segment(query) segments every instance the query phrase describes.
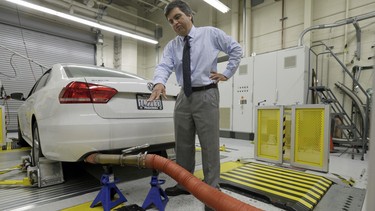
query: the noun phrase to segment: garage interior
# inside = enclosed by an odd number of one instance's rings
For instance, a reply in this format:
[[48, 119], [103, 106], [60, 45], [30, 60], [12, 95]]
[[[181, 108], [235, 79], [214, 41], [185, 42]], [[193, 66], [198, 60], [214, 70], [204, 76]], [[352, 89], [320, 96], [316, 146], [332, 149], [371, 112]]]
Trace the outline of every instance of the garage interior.
[[[221, 191], [224, 195], [249, 205], [256, 210], [274, 211], [279, 210], [336, 210], [371, 211], [375, 205], [373, 198], [375, 194], [374, 145], [373, 103], [372, 94], [375, 85], [375, 2], [371, 0], [219, 0], [230, 9], [224, 13], [202, 0], [186, 0], [194, 11], [194, 26], [213, 26], [222, 30], [239, 42], [244, 51], [238, 70], [230, 80], [219, 83], [220, 97], [220, 125]], [[177, 35], [166, 20], [163, 12], [164, 8], [171, 0], [5, 0], [0, 2], [0, 38], [1, 126], [3, 131], [0, 135], [0, 210], [146, 210], [204, 210], [203, 194], [184, 195], [165, 197], [163, 190], [176, 184], [173, 172], [154, 170], [141, 163], [125, 160], [149, 157], [146, 146], [139, 146], [131, 151], [116, 155], [120, 163], [112, 165], [96, 165], [83, 162], [61, 162], [41, 158], [37, 178], [27, 170], [32, 146], [19, 146], [17, 112], [22, 102], [10, 98], [11, 93], [22, 92], [26, 97], [36, 81], [55, 63], [72, 63], [92, 65], [126, 71], [152, 81], [155, 67], [160, 61], [164, 46]], [[197, 137], [195, 179], [202, 180], [201, 147]], [[218, 58], [218, 72], [224, 72], [228, 58], [220, 54]], [[175, 159], [174, 149], [168, 149], [164, 155], [166, 161]], [[114, 192], [117, 200], [106, 203], [102, 201]], [[89, 21], [86, 25], [65, 17], [64, 15]], [[50, 13], [27, 5], [36, 5], [55, 11]], [[168, 83], [178, 83], [172, 74]]]

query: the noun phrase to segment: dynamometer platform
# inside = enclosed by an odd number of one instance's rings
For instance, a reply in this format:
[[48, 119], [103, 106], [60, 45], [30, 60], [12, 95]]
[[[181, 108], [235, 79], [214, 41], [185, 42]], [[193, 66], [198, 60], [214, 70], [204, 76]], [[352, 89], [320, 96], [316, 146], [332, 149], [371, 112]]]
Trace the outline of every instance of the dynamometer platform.
[[221, 174], [221, 181], [220, 185], [225, 188], [248, 195], [259, 200], [265, 201], [274, 205], [288, 210], [305, 211], [313, 210], [314, 208], [326, 193], [333, 183], [332, 181], [321, 176], [316, 175], [274, 166], [251, 162], [242, 166]]
[[366, 193], [366, 190], [352, 187], [340, 181], [333, 181], [322, 176], [307, 173], [297, 170], [270, 165], [252, 162], [245, 164], [239, 164], [237, 161], [232, 169], [227, 164], [224, 168], [231, 169], [222, 173], [220, 183], [221, 187], [255, 199], [269, 203], [286, 210], [299, 211], [306, 211], [310, 210], [319, 211], [324, 211], [328, 210], [335, 211], [357, 211], [362, 209]]

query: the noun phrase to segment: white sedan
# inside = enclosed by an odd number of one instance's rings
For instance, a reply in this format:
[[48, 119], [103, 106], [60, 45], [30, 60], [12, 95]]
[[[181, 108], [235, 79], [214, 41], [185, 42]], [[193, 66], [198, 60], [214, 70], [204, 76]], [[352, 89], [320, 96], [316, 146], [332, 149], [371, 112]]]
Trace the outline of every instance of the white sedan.
[[24, 98], [22, 93], [14, 93], [10, 95], [12, 99], [24, 100], [18, 111], [19, 140], [32, 146], [32, 164], [36, 165], [42, 155], [51, 160], [73, 162], [80, 161], [93, 152], [118, 150], [150, 143], [150, 150], [160, 151], [174, 147], [174, 136], [173, 113], [176, 96], [179, 91], [179, 86], [167, 84], [167, 99], [161, 99], [151, 102], [147, 102], [153, 86], [151, 82], [133, 74], [102, 67], [72, 64], [56, 64], [42, 75], [35, 84], [26, 99]]

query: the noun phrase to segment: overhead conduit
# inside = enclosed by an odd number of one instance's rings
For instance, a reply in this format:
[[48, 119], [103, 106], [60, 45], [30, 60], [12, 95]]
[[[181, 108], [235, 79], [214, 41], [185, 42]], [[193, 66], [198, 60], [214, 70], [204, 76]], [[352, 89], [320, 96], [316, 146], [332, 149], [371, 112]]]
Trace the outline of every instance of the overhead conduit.
[[217, 211], [259, 211], [260, 209], [256, 208], [230, 196], [203, 182], [182, 167], [170, 160], [160, 156], [152, 154], [125, 155], [103, 154], [96, 153], [88, 156], [85, 160], [85, 162], [96, 164], [103, 164], [107, 165], [109, 164], [125, 166], [135, 166], [137, 167], [154, 169], [167, 174], [175, 180], [198, 199], [208, 206]]
[[[44, 0], [44, 1], [72, 11], [76, 11], [75, 15], [78, 15], [77, 12], [93, 18], [95, 18], [97, 14], [97, 10], [93, 8], [90, 8], [83, 4], [74, 1], [68, 0], [59, 1], [51, 0]], [[142, 33], [151, 37], [155, 37], [155, 33], [154, 31], [125, 22], [118, 19], [112, 18], [108, 16], [103, 16], [101, 20], [103, 21], [103, 22], [97, 20], [98, 23], [102, 23], [102, 24], [104, 23], [102, 22], [108, 23], [104, 25], [113, 24], [125, 28], [132, 31], [134, 33]]]
[[358, 27], [357, 22], [360, 21], [375, 17], [375, 12], [370, 12], [365, 14], [356, 16], [354, 17], [347, 18], [336, 22], [332, 24], [327, 24], [315, 25], [310, 27], [303, 30], [299, 36], [298, 42], [298, 46], [302, 46], [303, 44], [303, 37], [307, 32], [318, 29], [332, 28], [345, 25], [348, 24], [354, 24], [357, 34], [357, 39], [361, 39], [358, 37], [360, 36], [359, 33], [360, 31]]

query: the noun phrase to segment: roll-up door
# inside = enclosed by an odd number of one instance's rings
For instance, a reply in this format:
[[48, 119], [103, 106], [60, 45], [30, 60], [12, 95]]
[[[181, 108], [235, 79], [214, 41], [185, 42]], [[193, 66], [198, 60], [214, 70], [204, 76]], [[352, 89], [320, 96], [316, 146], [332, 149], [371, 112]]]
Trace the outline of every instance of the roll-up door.
[[[56, 63], [70, 63], [95, 64], [95, 45], [70, 39], [30, 30], [4, 24], [0, 24], [0, 79], [4, 87], [6, 94], [17, 92], [22, 92], [26, 97], [34, 83], [47, 69], [41, 66], [49, 67]], [[9, 100], [4, 100], [1, 104], [5, 106], [6, 110], [7, 122], [7, 131], [17, 131], [17, 109], [22, 103], [21, 101]], [[30, 58], [33, 62], [23, 57]]]

